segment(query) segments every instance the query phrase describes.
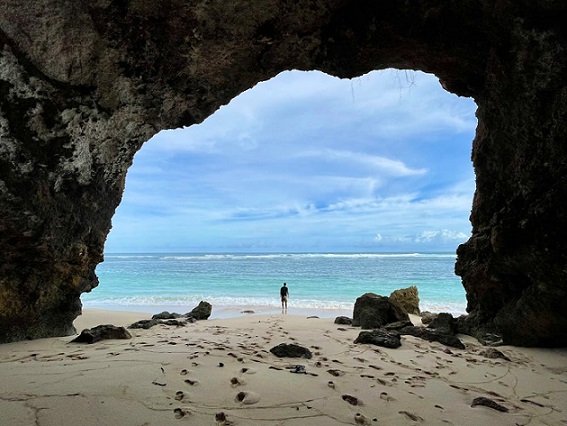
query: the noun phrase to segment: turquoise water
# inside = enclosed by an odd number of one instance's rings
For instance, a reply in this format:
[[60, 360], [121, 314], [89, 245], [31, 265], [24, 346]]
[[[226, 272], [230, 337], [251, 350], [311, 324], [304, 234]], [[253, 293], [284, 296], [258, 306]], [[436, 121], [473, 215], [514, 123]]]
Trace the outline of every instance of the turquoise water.
[[105, 261], [96, 268], [100, 283], [93, 291], [82, 296], [83, 307], [150, 312], [166, 310], [184, 313], [192, 309], [201, 299], [213, 304], [213, 317], [231, 316], [248, 309], [258, 312], [274, 312], [280, 308], [279, 289], [285, 281], [290, 289], [289, 312], [309, 312], [328, 316], [351, 313], [356, 298], [368, 291], [387, 296], [396, 289], [417, 286], [419, 293], [421, 310], [464, 314], [466, 305], [465, 293], [459, 278], [454, 275], [455, 254], [437, 253], [433, 254], [409, 253], [405, 254], [105, 254]]

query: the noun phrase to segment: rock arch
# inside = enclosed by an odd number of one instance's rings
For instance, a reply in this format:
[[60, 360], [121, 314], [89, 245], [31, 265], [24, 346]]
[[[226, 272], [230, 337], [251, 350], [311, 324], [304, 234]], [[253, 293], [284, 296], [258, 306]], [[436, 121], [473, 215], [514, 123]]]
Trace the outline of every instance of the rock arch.
[[287, 69], [318, 70], [340, 77], [352, 77], [383, 68], [418, 69], [436, 74], [448, 92], [475, 98], [479, 122], [472, 155], [478, 183], [471, 216], [473, 228], [471, 239], [459, 248], [456, 269], [467, 292], [469, 317], [462, 327], [501, 333], [507, 343], [525, 345], [567, 345], [567, 236], [566, 217], [567, 181], [566, 122], [567, 108], [565, 34], [562, 28], [567, 14], [564, 2], [462, 0], [450, 2], [427, 0], [419, 2], [356, 0], [218, 0], [149, 2], [144, 0], [40, 1], [24, 3], [0, 0], [0, 313], [0, 342], [73, 333], [72, 321], [80, 312], [80, 294], [97, 286], [94, 269], [100, 261], [113, 214], [121, 199], [126, 172], [137, 149], [158, 130], [197, 124], [242, 91]]

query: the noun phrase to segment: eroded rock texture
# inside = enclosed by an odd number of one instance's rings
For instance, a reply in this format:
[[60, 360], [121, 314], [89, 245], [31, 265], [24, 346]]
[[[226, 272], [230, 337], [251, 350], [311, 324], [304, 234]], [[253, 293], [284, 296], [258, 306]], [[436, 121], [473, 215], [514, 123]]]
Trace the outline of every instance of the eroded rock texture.
[[496, 327], [510, 344], [567, 344], [566, 175], [565, 129], [567, 105], [564, 25], [566, 14], [564, 1], [472, 0], [403, 2], [398, 0], [199, 0], [192, 1], [106, 0], [40, 0], [32, 2], [0, 1], [0, 342], [73, 333], [72, 321], [81, 311], [79, 295], [98, 285], [94, 270], [100, 260], [113, 213], [121, 198], [127, 169], [140, 146], [159, 130], [196, 124], [244, 90], [287, 69], [320, 70], [341, 77], [353, 77], [382, 68], [418, 69], [436, 74], [446, 89], [458, 95], [472, 97], [477, 101], [479, 125], [472, 153], [478, 184], [472, 212], [473, 236], [459, 249], [457, 273], [462, 276], [474, 327]]

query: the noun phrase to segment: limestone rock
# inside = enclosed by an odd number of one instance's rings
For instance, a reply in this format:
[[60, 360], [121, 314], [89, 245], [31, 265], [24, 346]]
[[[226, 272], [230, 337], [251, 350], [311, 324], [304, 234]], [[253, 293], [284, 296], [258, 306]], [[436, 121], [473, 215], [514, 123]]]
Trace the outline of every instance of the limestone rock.
[[436, 341], [448, 346], [460, 349], [465, 349], [464, 344], [453, 334], [449, 334], [440, 332], [436, 330], [418, 326], [409, 326], [404, 328], [398, 331], [402, 335], [410, 335], [429, 341]]
[[418, 290], [416, 286], [409, 286], [411, 287], [396, 290], [391, 293], [389, 297], [392, 302], [398, 304], [403, 310], [409, 314], [420, 315], [419, 301]]
[[193, 322], [197, 321], [192, 317], [184, 318], [186, 320], [172, 319], [161, 319], [153, 318], [157, 315], [155, 315], [149, 320], [141, 320], [134, 323], [127, 327], [130, 329], [148, 329], [160, 324], [179, 327], [187, 325], [188, 322]]
[[212, 305], [209, 303], [205, 301], [201, 301], [192, 311], [184, 315], [187, 317], [191, 317], [196, 319], [197, 320], [206, 320], [211, 315], [212, 309]]
[[309, 349], [296, 344], [288, 344], [282, 343], [272, 348], [271, 347], [270, 352], [279, 357], [303, 358], [312, 359], [312, 354]]
[[370, 331], [361, 331], [358, 336], [354, 341], [355, 344], [370, 344], [394, 349], [400, 347], [401, 343], [399, 334], [390, 332], [384, 329], [377, 329]]
[[198, 124], [241, 92], [288, 69], [317, 70], [347, 79], [386, 67], [422, 70], [437, 75], [447, 91], [476, 100], [478, 124], [472, 150], [476, 189], [471, 213], [472, 237], [458, 248], [455, 271], [462, 279], [472, 320], [463, 321], [469, 334], [502, 336], [502, 343], [520, 345], [567, 346], [567, 208], [567, 152], [564, 145], [567, 138], [567, 36], [563, 29], [567, 12], [566, 2], [468, 1], [437, 2], [370, 1], [366, 2], [261, 0], [244, 3], [239, 0], [199, 2], [119, 2], [98, 0], [79, 2], [41, 0], [26, 2], [0, 0], [0, 291], [0, 342], [74, 334], [73, 320], [81, 313], [80, 295], [98, 286], [95, 268], [103, 259], [103, 251], [113, 215], [123, 195], [126, 173], [142, 144], [160, 130]]
[[152, 316], [152, 319], [157, 319], [161, 320], [168, 319], [175, 319], [183, 317], [183, 315], [176, 313], [175, 312], [171, 313], [167, 311], [163, 311], [163, 312], [156, 314]]
[[334, 323], [334, 324], [345, 325], [352, 325], [352, 319], [348, 317], [344, 316], [339, 316], [335, 318]]
[[440, 313], [429, 323], [428, 328], [430, 329], [434, 329], [439, 332], [445, 334], [456, 334], [458, 331], [458, 327], [456, 322], [452, 315], [448, 313]]
[[132, 337], [130, 333], [123, 327], [119, 327], [112, 325], [99, 325], [93, 328], [83, 330], [79, 336], [70, 342], [77, 343], [89, 343], [89, 344], [108, 339], [131, 339]]
[[423, 311], [425, 312], [421, 312], [421, 323], [425, 325], [427, 325], [431, 323], [437, 316], [439, 314], [428, 312], [430, 311]]
[[384, 325], [383, 329], [390, 331], [397, 331], [405, 327], [409, 326], [413, 326], [413, 323], [410, 321], [398, 321], [390, 323]]
[[154, 326], [162, 322], [156, 319], [151, 319], [149, 320], [141, 320], [134, 323], [127, 327], [130, 329], [149, 329]]
[[389, 298], [372, 293], [367, 293], [357, 298], [354, 306], [352, 324], [354, 326], [360, 326], [364, 329], [368, 329], [379, 328], [387, 324], [399, 321], [409, 321], [409, 317], [407, 313], [402, 310], [399, 306], [390, 302]]

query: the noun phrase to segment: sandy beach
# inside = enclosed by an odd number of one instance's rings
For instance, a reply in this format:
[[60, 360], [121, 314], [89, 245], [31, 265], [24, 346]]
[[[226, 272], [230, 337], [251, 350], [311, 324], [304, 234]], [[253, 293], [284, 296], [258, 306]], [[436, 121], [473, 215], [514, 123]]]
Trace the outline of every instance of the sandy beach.
[[[29, 341], [0, 345], [0, 422], [1, 426], [200, 425], [343, 425], [347, 424], [414, 425], [567, 425], [567, 349], [497, 348], [506, 358], [494, 358], [474, 339], [460, 335], [467, 349], [461, 350], [403, 335], [401, 348], [393, 349], [353, 343], [361, 328], [334, 324], [333, 319], [279, 314], [253, 315], [200, 321], [182, 327], [159, 325], [147, 330], [131, 329], [132, 339], [103, 341], [91, 344], [69, 343], [75, 336]], [[138, 320], [151, 318], [151, 314], [88, 309], [74, 322], [78, 330], [104, 324], [127, 326]], [[275, 357], [269, 350], [280, 343], [295, 343], [310, 349], [312, 359]], [[478, 397], [485, 397], [501, 405], [507, 412], [472, 403]]]

